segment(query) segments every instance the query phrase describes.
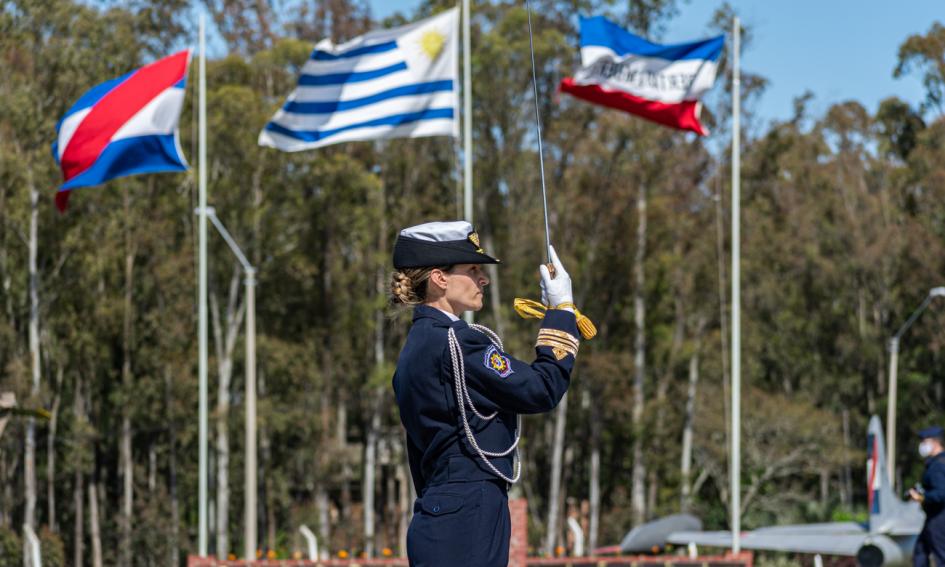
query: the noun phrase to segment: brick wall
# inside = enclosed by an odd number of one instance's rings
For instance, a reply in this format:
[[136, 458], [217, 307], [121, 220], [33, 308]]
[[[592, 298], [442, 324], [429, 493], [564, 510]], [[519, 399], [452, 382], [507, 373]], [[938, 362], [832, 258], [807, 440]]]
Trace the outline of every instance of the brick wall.
[[509, 504], [511, 520], [511, 536], [509, 562], [509, 567], [525, 567], [526, 563], [528, 546], [528, 521], [527, 500], [523, 498], [509, 500]]

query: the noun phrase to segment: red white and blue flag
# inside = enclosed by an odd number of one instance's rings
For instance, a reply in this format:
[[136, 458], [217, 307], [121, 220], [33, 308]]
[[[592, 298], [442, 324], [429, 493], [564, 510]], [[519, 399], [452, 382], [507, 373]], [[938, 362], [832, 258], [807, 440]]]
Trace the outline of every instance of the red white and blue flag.
[[184, 50], [90, 89], [70, 108], [57, 125], [57, 141], [53, 143], [53, 153], [63, 173], [63, 182], [56, 197], [57, 208], [64, 210], [68, 201], [69, 191], [75, 188], [97, 185], [114, 178], [136, 174], [186, 170], [187, 166], [179, 142], [178, 123], [183, 104], [190, 51]]
[[716, 75], [718, 59], [724, 45], [724, 35], [694, 42], [666, 45], [652, 43], [627, 31], [602, 16], [580, 19], [582, 65], [573, 78], [565, 78], [560, 85], [562, 91], [593, 103], [625, 111], [664, 125], [705, 135], [709, 134], [699, 120], [701, 105], [700, 99], [713, 85]]

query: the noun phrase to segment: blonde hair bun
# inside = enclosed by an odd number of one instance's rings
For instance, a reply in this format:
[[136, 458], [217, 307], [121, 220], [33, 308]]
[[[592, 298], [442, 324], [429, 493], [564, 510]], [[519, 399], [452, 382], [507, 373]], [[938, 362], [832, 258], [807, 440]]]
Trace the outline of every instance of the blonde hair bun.
[[414, 283], [409, 276], [402, 271], [395, 271], [392, 275], [390, 286], [391, 302], [406, 305], [414, 305], [420, 303], [421, 300], [414, 290]]
[[452, 266], [430, 266], [418, 268], [403, 268], [392, 273], [390, 285], [390, 300], [391, 304], [408, 305], [416, 305], [424, 302], [426, 298], [427, 284], [431, 273], [435, 268], [444, 271], [449, 271]]

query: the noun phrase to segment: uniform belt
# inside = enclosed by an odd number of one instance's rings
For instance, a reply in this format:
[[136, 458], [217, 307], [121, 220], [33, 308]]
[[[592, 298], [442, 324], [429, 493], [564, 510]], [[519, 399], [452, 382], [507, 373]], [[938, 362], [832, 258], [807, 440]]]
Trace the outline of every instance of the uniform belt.
[[455, 455], [450, 457], [444, 462], [439, 463], [436, 469], [427, 482], [428, 486], [443, 484], [451, 482], [467, 482], [487, 480], [498, 481], [502, 486], [507, 487], [507, 483], [490, 472], [479, 466], [474, 457], [463, 455]]

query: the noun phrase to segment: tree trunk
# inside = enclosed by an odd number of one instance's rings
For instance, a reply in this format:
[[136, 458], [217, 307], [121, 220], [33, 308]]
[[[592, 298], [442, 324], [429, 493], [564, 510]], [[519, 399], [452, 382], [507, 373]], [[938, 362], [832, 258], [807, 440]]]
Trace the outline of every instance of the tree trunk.
[[[345, 548], [350, 548], [352, 543], [351, 539], [352, 535], [351, 517], [352, 499], [351, 491], [352, 469], [351, 464], [347, 458], [343, 458], [341, 474], [341, 523], [345, 528], [341, 544]], [[344, 455], [347, 451], [347, 397], [344, 390], [339, 390], [338, 395], [337, 419], [336, 424], [336, 440], [337, 446]]]
[[365, 450], [363, 478], [363, 490], [364, 550], [367, 558], [373, 558], [375, 553], [374, 544], [376, 534], [375, 531], [376, 453], [379, 430], [381, 424], [379, 403], [383, 395], [381, 391], [376, 391], [371, 402], [371, 415], [365, 443]]
[[[271, 443], [267, 428], [264, 421], [259, 427], [260, 471], [260, 477], [263, 489], [263, 496], [261, 503], [264, 510], [265, 525], [267, 537], [267, 547], [274, 550], [276, 542], [275, 517], [272, 501], [274, 491], [272, 475], [265, 473], [271, 463]], [[259, 398], [263, 398], [267, 391], [264, 370], [260, 368], [257, 375]]]
[[73, 562], [73, 567], [83, 567], [84, 521], [84, 483], [83, 472], [77, 468], [74, 474], [73, 505], [74, 503]]
[[679, 494], [680, 502], [679, 507], [681, 512], [685, 513], [689, 511], [692, 506], [692, 430], [696, 412], [696, 393], [699, 382], [699, 347], [692, 350], [692, 356], [689, 360], [689, 388], [686, 392], [686, 412], [683, 423], [682, 456], [679, 468], [682, 479]]
[[[73, 567], [84, 567], [84, 519], [85, 483], [82, 467], [77, 465], [74, 474], [73, 498], [74, 502]], [[74, 399], [74, 413], [77, 423], [85, 423], [85, 413], [83, 391], [83, 382], [80, 374], [76, 381]]]
[[[0, 278], [2, 278], [2, 287], [4, 299], [4, 306], [6, 315], [11, 327], [16, 328], [18, 323], [14, 306], [14, 296], [10, 293], [13, 280], [13, 271], [9, 266], [9, 254], [6, 242], [6, 238], [0, 237], [0, 241], [3, 245], [0, 248]], [[8, 210], [6, 207], [6, 191], [0, 194], [0, 210]]]
[[328, 544], [330, 535], [330, 505], [328, 493], [325, 487], [325, 480], [321, 478], [316, 490], [316, 504], [318, 512], [319, 524], [318, 528], [319, 548], [319, 559], [327, 559], [329, 556]]
[[588, 548], [591, 553], [597, 548], [598, 544], [600, 509], [600, 445], [601, 417], [596, 405], [597, 399], [592, 399], [591, 406], [595, 409], [590, 412], [590, 425], [591, 433], [590, 437], [591, 453], [590, 462], [589, 511], [589, 527]]
[[120, 445], [120, 467], [123, 484], [120, 524], [119, 562], [123, 565], [132, 565], [133, 476], [132, 438], [131, 421], [131, 399], [133, 384], [131, 359], [132, 343], [133, 310], [134, 264], [136, 253], [136, 245], [132, 236], [130, 197], [127, 187], [123, 192], [124, 214], [125, 258], [124, 283], [122, 384], [126, 401], [122, 406], [122, 413]]
[[571, 476], [574, 466], [574, 447], [569, 444], [565, 446], [563, 457], [563, 462], [561, 486], [559, 493], [559, 509], [558, 540], [559, 544], [569, 549], [573, 548], [573, 542], [569, 541], [569, 537], [570, 531], [568, 527], [566, 519], [570, 513], [568, 506], [568, 490], [571, 480]]
[[[331, 506], [328, 491], [329, 480], [324, 472], [318, 476], [315, 495], [319, 521], [318, 530], [320, 560], [330, 558], [327, 546], [331, 536], [330, 514]], [[321, 423], [319, 435], [319, 443], [321, 447], [331, 447], [331, 441], [330, 429], [331, 425], [331, 400], [329, 395], [321, 395], [319, 401], [319, 411]], [[317, 466], [319, 471], [325, 471], [329, 469], [328, 459], [324, 450], [317, 453]], [[330, 368], [326, 368], [326, 383], [331, 383]], [[322, 357], [326, 357], [327, 349], [323, 351]]]
[[168, 561], [168, 567], [179, 567], [179, 535], [180, 523], [179, 500], [177, 488], [176, 432], [176, 424], [171, 410], [172, 390], [172, 374], [170, 368], [166, 366], [164, 370], [165, 392], [165, 414], [168, 420], [168, 488], [171, 512], [171, 525]]
[[[363, 492], [364, 548], [367, 558], [375, 557], [375, 511], [377, 446], [381, 425], [381, 405], [384, 393], [383, 387], [376, 386], [374, 394], [369, 402], [369, 422], [366, 434], [363, 479]], [[383, 371], [385, 361], [384, 344], [385, 340], [383, 307], [379, 306], [375, 312], [374, 347], [374, 364], [375, 380]], [[379, 208], [380, 218], [378, 236], [378, 250], [386, 250], [386, 195], [383, 182], [379, 194]], [[385, 289], [386, 262], [378, 266], [375, 285], [377, 295], [383, 296]]]
[[406, 547], [407, 533], [412, 515], [412, 501], [410, 497], [412, 484], [412, 479], [408, 469], [406, 450], [405, 445], [401, 457], [398, 461], [397, 470], [399, 514], [398, 545], [401, 557], [406, 557]]
[[545, 555], [554, 555], [559, 515], [559, 499], [561, 491], [562, 464], [564, 448], [564, 441], [567, 411], [567, 405], [568, 394], [566, 393], [562, 398], [555, 412], [554, 438], [553, 442], [551, 480], [548, 502], [548, 510], [544, 548]]
[[57, 435], [59, 416], [59, 410], [61, 402], [61, 392], [64, 373], [64, 368], [60, 365], [57, 369], [56, 376], [56, 384], [48, 429], [47, 442], [47, 452], [46, 473], [47, 489], [48, 523], [49, 529], [55, 533], [59, 532], [56, 518], [55, 478], [56, 466], [56, 459], [55, 446]]
[[154, 492], [156, 488], [157, 466], [157, 456], [155, 446], [153, 442], [149, 444], [148, 455], [148, 478], [147, 482], [150, 495], [152, 497], [154, 496]]
[[[39, 400], [41, 371], [40, 362], [39, 319], [39, 277], [37, 267], [38, 239], [38, 209], [39, 191], [33, 186], [32, 173], [27, 167], [31, 206], [29, 236], [29, 286], [30, 308], [28, 335], [32, 377], [30, 395], [32, 404]], [[35, 461], [35, 418], [29, 417], [26, 424], [24, 469], [25, 483], [25, 506], [23, 523], [34, 530], [36, 526], [36, 511], [37, 489]], [[24, 558], [27, 551], [24, 544]]]
[[[384, 511], [381, 523], [383, 527], [381, 531], [383, 540], [378, 539], [378, 545], [391, 550], [396, 549], [399, 523], [398, 519], [398, 498], [399, 494], [397, 486], [397, 473], [396, 468], [384, 475], [386, 485], [385, 489], [386, 501], [384, 507]], [[383, 475], [383, 465], [394, 464], [389, 460], [382, 461], [380, 471]], [[396, 447], [389, 447], [388, 458], [396, 449]]]
[[233, 366], [233, 358], [239, 331], [245, 312], [245, 300], [240, 302], [239, 292], [240, 274], [239, 268], [235, 268], [230, 282], [225, 320], [221, 323], [219, 304], [216, 293], [210, 293], [210, 305], [213, 324], [213, 335], [219, 375], [216, 414], [216, 516], [216, 552], [218, 558], [225, 559], [229, 553], [229, 460], [228, 419]]
[[[841, 495], [842, 503], [848, 511], [852, 505], [852, 495], [853, 491], [852, 470], [848, 459], [844, 464], [843, 473], [843, 478]], [[849, 450], [850, 446], [849, 412], [847, 408], [842, 411], [842, 427], [844, 448]]]
[[643, 417], [645, 400], [644, 389], [646, 371], [645, 366], [645, 276], [644, 265], [646, 254], [647, 205], [646, 188], [641, 186], [637, 193], [637, 211], [638, 215], [637, 244], [634, 259], [634, 275], [635, 285], [634, 296], [635, 346], [634, 365], [635, 369], [634, 380], [634, 394], [631, 418], [633, 433], [632, 454], [633, 458], [632, 475], [631, 510], [633, 525], [643, 524], [645, 517], [645, 489], [646, 469], [643, 453]]
[[100, 526], [97, 487], [96, 481], [93, 477], [88, 484], [90, 535], [92, 547], [92, 567], [102, 567], [102, 551], [100, 531]]
[[[15, 470], [15, 467], [9, 467], [6, 458], [6, 454], [0, 450], [0, 487], [2, 487], [2, 492], [0, 492], [0, 527], [9, 529], [11, 521], [12, 495], [12, 487], [13, 483], [10, 479], [10, 475], [9, 470]], [[2, 422], [0, 422], [0, 426], [3, 426]]]

